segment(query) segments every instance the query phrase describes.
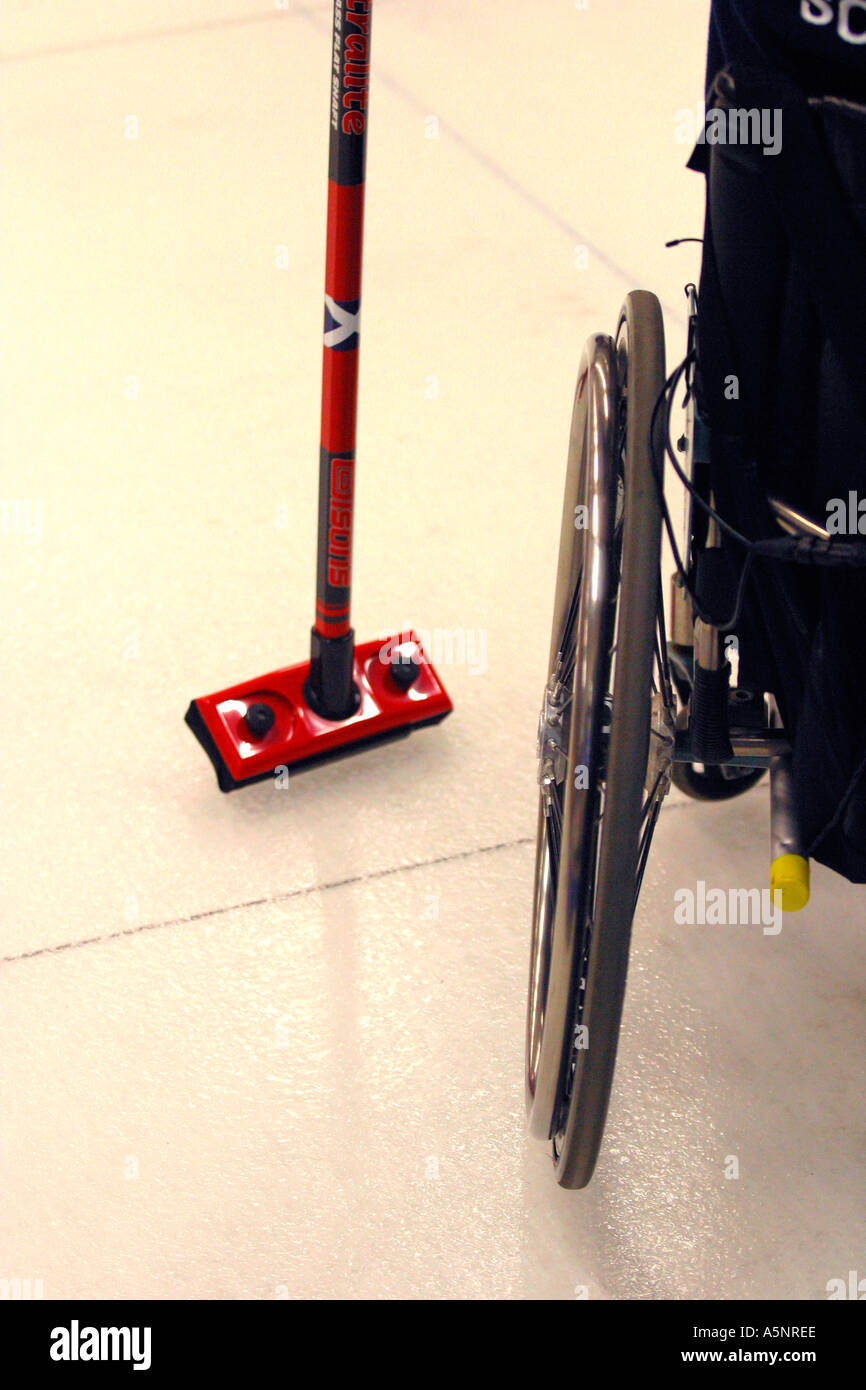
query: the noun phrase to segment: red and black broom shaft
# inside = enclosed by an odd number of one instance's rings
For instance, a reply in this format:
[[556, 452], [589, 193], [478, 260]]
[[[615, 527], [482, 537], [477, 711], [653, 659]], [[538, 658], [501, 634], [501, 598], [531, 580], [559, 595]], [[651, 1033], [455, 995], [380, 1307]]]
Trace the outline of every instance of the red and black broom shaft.
[[372, 0], [334, 0], [334, 22], [325, 299], [316, 620], [312, 632], [311, 662], [306, 694], [312, 708], [325, 717], [339, 721], [354, 714], [358, 697], [353, 681], [354, 636], [350, 616], [360, 314]]
[[[334, 18], [322, 414], [317, 601], [310, 660], [231, 687], [191, 702], [185, 719], [214, 765], [222, 792], [271, 778], [276, 771], [294, 770], [371, 745], [445, 718], [453, 708], [447, 692], [422, 651], [403, 653], [387, 667], [381, 666], [382, 639], [362, 644], [355, 653], [350, 608], [365, 165], [372, 0], [334, 0]], [[363, 717], [352, 719], [360, 702], [360, 684], [364, 689]], [[312, 710], [320, 719], [296, 717]], [[363, 672], [363, 680], [354, 681], [355, 671]]]

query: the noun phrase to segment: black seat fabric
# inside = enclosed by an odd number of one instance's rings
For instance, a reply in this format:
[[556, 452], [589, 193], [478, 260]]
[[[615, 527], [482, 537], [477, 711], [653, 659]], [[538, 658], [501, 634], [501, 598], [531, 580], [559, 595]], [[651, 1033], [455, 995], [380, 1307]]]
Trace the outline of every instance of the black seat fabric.
[[[710, 106], [728, 109], [780, 109], [784, 121], [781, 151], [771, 156], [755, 145], [701, 145], [691, 163], [707, 175], [707, 204], [698, 325], [698, 390], [701, 413], [711, 429], [712, 484], [719, 510], [752, 539], [779, 535], [766, 498], [777, 494], [826, 526], [832, 499], [866, 498], [866, 108], [837, 96], [811, 98], [788, 74], [734, 63], [714, 77]], [[758, 560], [755, 564], [739, 629], [742, 683], [774, 692], [794, 741], [794, 777], [801, 820], [812, 856], [855, 881], [866, 882], [866, 571], [822, 570]], [[726, 542], [732, 588], [742, 567], [745, 551], [734, 542]], [[730, 593], [720, 597], [719, 616], [730, 607]], [[744, 8], [715, 5], [713, 13]]]
[[828, 93], [861, 102], [866, 94], [866, 0], [712, 0], [706, 84], [708, 92], [717, 74], [731, 63], [743, 63], [765, 70], [776, 70], [790, 76], [807, 96], [822, 96]]

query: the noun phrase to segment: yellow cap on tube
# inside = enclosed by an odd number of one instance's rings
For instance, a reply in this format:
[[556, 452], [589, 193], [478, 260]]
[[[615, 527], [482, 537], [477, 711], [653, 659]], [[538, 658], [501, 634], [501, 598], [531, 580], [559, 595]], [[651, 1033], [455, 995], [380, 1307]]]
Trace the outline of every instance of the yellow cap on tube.
[[793, 912], [801, 910], [808, 903], [810, 895], [810, 866], [808, 858], [795, 854], [784, 854], [772, 861], [770, 876], [771, 891], [774, 895], [776, 890], [781, 891], [781, 904], [783, 912]]

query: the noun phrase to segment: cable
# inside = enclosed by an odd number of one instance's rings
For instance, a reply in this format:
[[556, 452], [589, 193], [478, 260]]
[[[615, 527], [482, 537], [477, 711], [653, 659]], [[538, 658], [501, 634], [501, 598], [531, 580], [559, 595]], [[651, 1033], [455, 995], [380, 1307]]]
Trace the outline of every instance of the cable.
[[[682, 378], [686, 378], [686, 405], [695, 389], [687, 373], [697, 358], [693, 349], [667, 378], [653, 409], [650, 428], [650, 453], [653, 474], [663, 519], [678, 575], [691, 601], [694, 613], [700, 620], [722, 632], [734, 629], [741, 615], [749, 574], [756, 557], [786, 562], [827, 566], [866, 567], [866, 546], [855, 542], [842, 542], [810, 537], [770, 538], [754, 541], [742, 533], [702, 496], [685, 472], [675, 454], [671, 438], [671, 421], [677, 389]], [[664, 461], [657, 458], [656, 438], [659, 413], [664, 406], [664, 453], [670, 460], [675, 473], [695, 503], [730, 538], [745, 549], [746, 555], [739, 577], [733, 613], [725, 622], [719, 621], [701, 605], [682, 560], [664, 492]]]

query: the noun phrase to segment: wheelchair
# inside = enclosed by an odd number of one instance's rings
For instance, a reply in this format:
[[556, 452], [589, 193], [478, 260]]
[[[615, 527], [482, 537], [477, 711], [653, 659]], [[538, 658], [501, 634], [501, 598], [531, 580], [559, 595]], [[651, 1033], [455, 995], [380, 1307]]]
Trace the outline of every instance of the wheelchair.
[[[700, 288], [688, 285], [688, 334], [684, 358], [668, 376], [661, 304], [646, 290], [628, 294], [614, 335], [594, 334], [580, 361], [571, 425], [550, 651], [537, 742], [539, 805], [526, 1032], [525, 1088], [529, 1131], [551, 1145], [556, 1180], [567, 1189], [587, 1186], [597, 1162], [613, 1080], [633, 922], [658, 816], [672, 784], [701, 801], [742, 795], [769, 773], [771, 798], [771, 888], [783, 911], [796, 911], [808, 901], [810, 856], [857, 881], [866, 881], [866, 835], [863, 828], [866, 721], [851, 716], [852, 671], [827, 669], [837, 639], [866, 614], [866, 544], [830, 531], [820, 500], [828, 475], [866, 487], [866, 422], [856, 384], [865, 380], [860, 305], [866, 310], [866, 217], [862, 200], [866, 110], [808, 99], [785, 78], [728, 70], [717, 77], [711, 110], [782, 106], [791, 134], [772, 174], [756, 149], [713, 149], [703, 154], [708, 193]], [[818, 220], [843, 250], [843, 289], [804, 239], [803, 223]], [[684, 487], [686, 510], [682, 539], [676, 537], [665, 492], [666, 464]], [[836, 778], [845, 789], [838, 808], [822, 809], [809, 789]], [[670, 542], [675, 569], [666, 603], [661, 572], [663, 532]], [[670, 432], [678, 391], [684, 395], [685, 429], [675, 444]], [[852, 726], [831, 748], [826, 726], [842, 728]], [[825, 449], [825, 483], [814, 451]]]

